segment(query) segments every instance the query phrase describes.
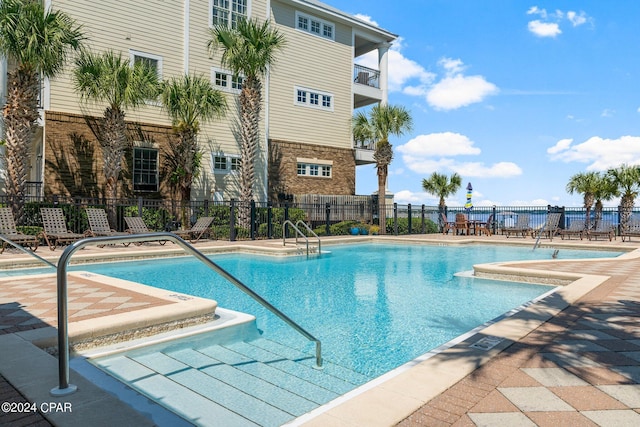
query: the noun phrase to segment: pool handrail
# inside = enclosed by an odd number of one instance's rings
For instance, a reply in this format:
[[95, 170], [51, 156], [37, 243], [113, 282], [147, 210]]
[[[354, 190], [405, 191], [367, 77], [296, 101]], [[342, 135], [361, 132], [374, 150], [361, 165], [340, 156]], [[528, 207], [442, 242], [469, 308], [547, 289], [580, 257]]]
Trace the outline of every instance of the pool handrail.
[[170, 232], [157, 232], [153, 233], [136, 234], [129, 236], [110, 236], [90, 237], [71, 243], [64, 251], [60, 257], [57, 268], [58, 333], [58, 352], [59, 386], [52, 389], [50, 393], [55, 396], [62, 396], [70, 394], [76, 391], [77, 387], [69, 382], [68, 314], [67, 301], [67, 267], [71, 257], [76, 251], [90, 245], [104, 245], [114, 243], [124, 243], [145, 242], [161, 240], [169, 240], [178, 245], [216, 272], [270, 311], [299, 333], [309, 340], [315, 342], [316, 348], [316, 364], [318, 368], [322, 368], [321, 342], [307, 331], [254, 291], [248, 287], [201, 252], [178, 236]]
[[298, 220], [296, 223], [296, 227], [298, 227], [301, 223], [307, 231], [318, 240], [318, 249], [317, 251], [319, 255], [321, 252], [321, 241], [318, 235], [309, 227], [307, 223], [302, 220]]
[[40, 256], [31, 250], [28, 250], [22, 246], [5, 237], [1, 235], [0, 236], [0, 240], [10, 244], [16, 248], [27, 254], [32, 256], [38, 260], [42, 262], [55, 269], [57, 269], [57, 265], [56, 265]]
[[298, 222], [295, 226], [291, 220], [285, 220], [282, 225], [283, 246], [286, 246], [286, 240], [287, 236], [286, 229], [287, 225], [290, 225], [295, 231], [295, 236], [296, 246], [298, 243], [298, 236], [304, 238], [306, 245], [306, 249], [307, 257], [309, 257], [310, 251], [309, 240], [307, 236], [299, 229], [297, 225], [302, 222], [305, 226], [307, 230], [311, 232], [318, 240], [318, 254], [320, 254], [320, 238], [309, 228], [307, 224], [300, 220]]

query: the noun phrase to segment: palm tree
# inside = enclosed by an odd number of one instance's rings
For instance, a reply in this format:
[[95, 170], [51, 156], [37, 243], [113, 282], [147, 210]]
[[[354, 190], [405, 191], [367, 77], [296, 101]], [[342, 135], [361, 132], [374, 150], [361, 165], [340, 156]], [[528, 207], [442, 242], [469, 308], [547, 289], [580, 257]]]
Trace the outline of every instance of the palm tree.
[[624, 164], [607, 172], [607, 176], [611, 179], [616, 188], [615, 196], [621, 196], [620, 208], [621, 206], [621, 223], [622, 231], [626, 230], [632, 214], [634, 203], [640, 189], [640, 170], [637, 166], [633, 166]]
[[[179, 139], [178, 143], [169, 147], [167, 159], [170, 165], [170, 181], [178, 188], [181, 198], [183, 208], [191, 200], [191, 191], [193, 179], [197, 177], [201, 164], [202, 153], [198, 150], [197, 137], [200, 127], [200, 122], [206, 122], [224, 116], [226, 109], [226, 101], [224, 95], [212, 87], [209, 80], [199, 75], [185, 75], [180, 78], [172, 78], [161, 83], [160, 96], [163, 105], [172, 120], [174, 129]], [[183, 209], [182, 224], [186, 226], [186, 211]]]
[[[271, 65], [275, 63], [276, 55], [285, 45], [284, 37], [277, 29], [271, 28], [268, 21], [260, 23], [256, 20], [239, 19], [234, 29], [220, 23], [210, 30], [211, 38], [208, 42], [208, 48], [211, 55], [220, 50], [222, 51], [221, 60], [222, 65], [230, 69], [236, 77], [242, 77], [242, 88], [239, 96], [240, 118], [239, 144], [241, 157], [240, 162], [240, 199], [245, 205], [253, 199], [253, 189], [255, 182], [255, 159], [260, 140], [259, 123], [262, 104], [262, 79]], [[247, 226], [249, 219], [247, 209], [241, 209], [240, 225]]]
[[132, 67], [128, 59], [123, 59], [120, 54], [108, 51], [101, 54], [96, 54], [89, 52], [84, 52], [77, 58], [74, 73], [75, 87], [81, 96], [81, 100], [86, 102], [107, 103], [102, 120], [98, 128], [97, 137], [102, 149], [103, 159], [103, 170], [106, 181], [105, 188], [105, 198], [113, 200], [117, 197], [117, 184], [122, 165], [125, 150], [129, 144], [126, 134], [125, 109], [138, 107], [148, 101], [157, 97], [158, 89], [158, 78], [156, 70], [144, 61], [136, 62]]
[[5, 156], [7, 172], [6, 191], [13, 201], [13, 213], [18, 221], [22, 221], [24, 210], [24, 200], [31, 146], [37, 127], [41, 77], [54, 78], [62, 69], [72, 51], [79, 49], [84, 38], [80, 27], [65, 12], [45, 10], [41, 1], [3, 0], [0, 3], [0, 54], [15, 62], [15, 68], [8, 72], [6, 102], [3, 112], [6, 151]]
[[594, 193], [595, 203], [595, 221], [596, 225], [602, 219], [603, 207], [603, 201], [609, 200], [615, 196], [616, 192], [616, 186], [610, 176], [606, 174], [598, 174], [598, 179]]
[[412, 130], [412, 118], [408, 110], [401, 106], [392, 106], [385, 104], [375, 105], [370, 111], [368, 115], [359, 111], [352, 120], [352, 130], [355, 141], [360, 143], [371, 142], [375, 144], [374, 158], [376, 165], [378, 180], [378, 213], [380, 234], [386, 233], [386, 184], [388, 173], [388, 167], [393, 158], [393, 150], [388, 138], [390, 134], [400, 136]]
[[594, 203], [595, 197], [595, 193], [598, 189], [598, 185], [600, 184], [599, 173], [597, 172], [587, 172], [583, 173], [578, 173], [572, 176], [566, 186], [566, 190], [569, 194], [573, 194], [575, 192], [583, 194], [584, 206], [586, 211], [585, 226], [588, 230], [590, 226], [591, 209]]
[[440, 174], [436, 172], [433, 172], [428, 179], [423, 179], [422, 186], [425, 192], [439, 197], [439, 212], [444, 213], [446, 210], [445, 198], [446, 198], [456, 193], [460, 188], [462, 184], [461, 178], [457, 173], [453, 173], [450, 178], [444, 174]]

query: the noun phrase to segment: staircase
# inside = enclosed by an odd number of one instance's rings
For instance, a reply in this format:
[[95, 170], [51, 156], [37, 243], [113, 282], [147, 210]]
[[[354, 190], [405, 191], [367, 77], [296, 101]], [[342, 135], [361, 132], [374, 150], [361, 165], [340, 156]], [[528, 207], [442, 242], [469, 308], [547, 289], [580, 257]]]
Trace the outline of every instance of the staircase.
[[264, 338], [258, 338], [250, 341], [240, 341], [206, 346], [184, 344], [139, 350], [105, 357], [92, 361], [100, 368], [194, 424], [201, 426], [280, 426], [340, 396], [371, 379], [361, 374], [327, 362], [322, 370], [315, 369], [315, 358], [292, 348]]

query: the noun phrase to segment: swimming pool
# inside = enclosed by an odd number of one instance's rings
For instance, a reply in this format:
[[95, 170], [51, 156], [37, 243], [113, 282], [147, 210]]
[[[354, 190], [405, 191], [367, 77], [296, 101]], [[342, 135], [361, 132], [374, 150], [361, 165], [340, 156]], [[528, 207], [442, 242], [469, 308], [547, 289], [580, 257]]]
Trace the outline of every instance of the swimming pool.
[[[331, 253], [317, 258], [293, 257], [273, 257], [237, 254], [213, 256], [215, 261], [322, 341], [324, 359], [371, 377], [377, 377], [550, 290], [548, 286], [459, 277], [455, 273], [471, 270], [473, 264], [509, 260], [550, 259], [554, 249], [541, 248], [536, 249], [487, 245], [446, 246], [377, 244], [330, 246]], [[256, 315], [258, 327], [265, 337], [311, 353], [311, 345], [276, 317], [197, 261], [185, 258], [80, 266], [76, 268], [180, 292], [213, 299], [222, 307]], [[563, 249], [559, 254], [561, 258], [576, 258], [614, 256], [619, 254]]]

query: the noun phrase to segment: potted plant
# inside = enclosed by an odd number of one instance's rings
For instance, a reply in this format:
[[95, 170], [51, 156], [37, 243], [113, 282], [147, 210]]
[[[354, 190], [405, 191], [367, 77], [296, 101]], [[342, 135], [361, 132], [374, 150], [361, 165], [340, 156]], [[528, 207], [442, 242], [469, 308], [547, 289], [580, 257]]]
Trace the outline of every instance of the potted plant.
[[373, 235], [378, 235], [379, 233], [379, 226], [375, 225], [371, 225], [369, 229], [370, 234]]

